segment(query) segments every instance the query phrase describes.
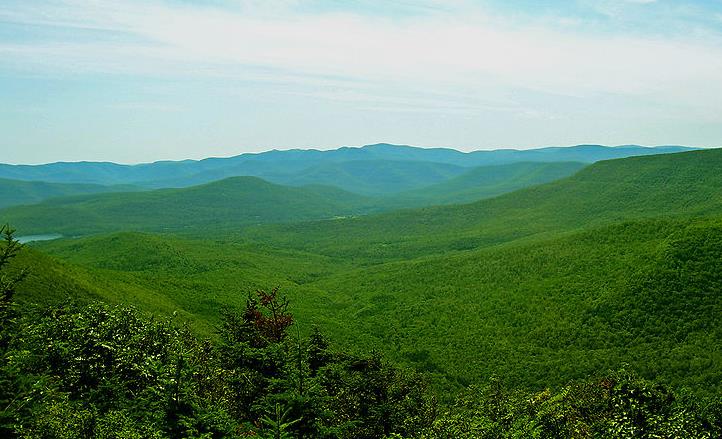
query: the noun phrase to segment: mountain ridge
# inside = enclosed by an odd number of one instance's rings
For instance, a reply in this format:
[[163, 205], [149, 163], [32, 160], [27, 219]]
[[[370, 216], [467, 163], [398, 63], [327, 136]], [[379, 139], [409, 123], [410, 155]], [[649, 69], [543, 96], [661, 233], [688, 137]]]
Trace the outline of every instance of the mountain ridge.
[[34, 204], [52, 198], [88, 194], [95, 194], [113, 192], [127, 192], [141, 190], [143, 189], [129, 185], [116, 185], [110, 186], [95, 184], [71, 183], [51, 183], [40, 181], [28, 181], [0, 178], [0, 208], [18, 205]]
[[21, 228], [24, 234], [54, 226], [59, 233], [73, 235], [115, 231], [125, 229], [143, 231], [169, 231], [210, 226], [235, 228], [244, 225], [267, 222], [310, 220], [363, 213], [374, 208], [367, 198], [332, 187], [313, 185], [299, 188], [277, 185], [256, 177], [239, 176], [187, 188], [79, 196], [50, 199], [35, 205], [11, 207], [0, 211], [3, 220]]
[[[467, 204], [416, 208], [330, 222], [316, 222], [251, 228], [246, 232], [254, 239], [323, 253], [331, 249], [384, 259], [388, 257], [409, 257], [420, 251], [442, 251], [446, 249], [463, 249], [492, 245], [542, 233], [555, 233], [592, 224], [600, 225], [620, 220], [645, 218], [657, 215], [699, 215], [722, 212], [722, 176], [718, 171], [722, 166], [722, 148], [665, 155], [657, 155], [601, 161], [586, 167], [569, 177]], [[345, 236], [342, 248], [328, 236]], [[434, 236], [433, 241], [423, 236]]]
[[[349, 161], [367, 159], [422, 161], [443, 163], [469, 167], [525, 161], [579, 161], [589, 163], [603, 159], [634, 155], [679, 152], [697, 148], [677, 146], [647, 147], [624, 145], [616, 147], [597, 145], [580, 145], [568, 147], [552, 147], [523, 150], [504, 149], [464, 152], [449, 148], [426, 148], [380, 143], [361, 147], [345, 147], [329, 150], [306, 149], [274, 150], [257, 153], [246, 153], [224, 158], [212, 157], [199, 160], [161, 161], [129, 165], [110, 162], [59, 162], [37, 165], [20, 165], [0, 164], [0, 177], [19, 180], [33, 180], [63, 183], [129, 184], [159, 188], [163, 181], [172, 181], [178, 183], [189, 176], [226, 169], [236, 174], [225, 177], [246, 175], [262, 177], [275, 173], [295, 173], [324, 162]], [[208, 182], [195, 180], [193, 184]], [[236, 171], [231, 171], [235, 167], [241, 167]]]

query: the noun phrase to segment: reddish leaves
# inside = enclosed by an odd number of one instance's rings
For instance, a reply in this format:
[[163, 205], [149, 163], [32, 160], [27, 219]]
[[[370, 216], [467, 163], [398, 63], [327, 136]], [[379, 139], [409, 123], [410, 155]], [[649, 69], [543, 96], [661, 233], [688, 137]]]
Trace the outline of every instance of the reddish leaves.
[[257, 297], [249, 296], [244, 316], [244, 320], [249, 324], [253, 326], [261, 337], [270, 342], [279, 342], [285, 338], [287, 329], [293, 322], [293, 316], [288, 312], [289, 300], [285, 297], [278, 299], [278, 293], [279, 287], [275, 287], [269, 292], [262, 290], [256, 290]]

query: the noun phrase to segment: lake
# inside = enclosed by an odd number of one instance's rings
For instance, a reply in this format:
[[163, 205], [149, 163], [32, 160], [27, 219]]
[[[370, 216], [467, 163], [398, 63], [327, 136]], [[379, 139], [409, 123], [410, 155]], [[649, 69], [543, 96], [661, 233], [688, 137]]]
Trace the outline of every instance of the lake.
[[57, 239], [63, 236], [60, 234], [40, 234], [38, 235], [31, 235], [21, 236], [16, 238], [19, 242], [23, 244], [36, 241], [44, 241]]

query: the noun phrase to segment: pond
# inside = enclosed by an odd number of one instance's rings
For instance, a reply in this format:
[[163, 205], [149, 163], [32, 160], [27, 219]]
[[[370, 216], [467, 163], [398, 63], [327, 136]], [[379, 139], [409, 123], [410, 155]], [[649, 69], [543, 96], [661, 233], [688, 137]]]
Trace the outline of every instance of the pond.
[[21, 236], [16, 238], [19, 242], [23, 244], [31, 242], [40, 241], [45, 241], [57, 239], [63, 236], [60, 234], [40, 234], [36, 235], [31, 235]]

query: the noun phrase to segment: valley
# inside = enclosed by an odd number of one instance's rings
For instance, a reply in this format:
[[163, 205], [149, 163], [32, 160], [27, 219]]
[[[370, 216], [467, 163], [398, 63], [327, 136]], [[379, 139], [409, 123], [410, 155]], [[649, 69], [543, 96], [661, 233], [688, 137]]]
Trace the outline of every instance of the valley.
[[[498, 177], [475, 170], [488, 179], [450, 177], [446, 186], [478, 191], [479, 202], [392, 211], [370, 197], [327, 187], [294, 188], [274, 185], [253, 177], [237, 177], [192, 188], [63, 198], [3, 211], [14, 225], [29, 232], [52, 230], [67, 234], [92, 236], [33, 243], [31, 249], [57, 261], [55, 271], [30, 276], [17, 300], [44, 303], [59, 295], [53, 284], [79, 284], [75, 299], [135, 305], [152, 312], [182, 314], [201, 335], [212, 337], [222, 306], [241, 306], [249, 292], [279, 286], [292, 303], [301, 332], [318, 325], [338, 346], [362, 352], [377, 348], [397, 362], [428, 373], [437, 388], [448, 393], [496, 374], [508, 385], [532, 390], [630, 364], [645, 377], [708, 394], [719, 390], [722, 354], [716, 341], [721, 332], [717, 247], [722, 213], [719, 170], [722, 154], [715, 150], [602, 161], [579, 170], [576, 174], [488, 199], [482, 195], [485, 187], [496, 188]], [[529, 175], [531, 164], [525, 162], [517, 175]], [[709, 276], [700, 279], [697, 269], [703, 265]]]
[[437, 0], [349, 1], [284, 0], [1, 0], [0, 5], [0, 439], [722, 439], [722, 0], [586, 0], [570, 1]]

